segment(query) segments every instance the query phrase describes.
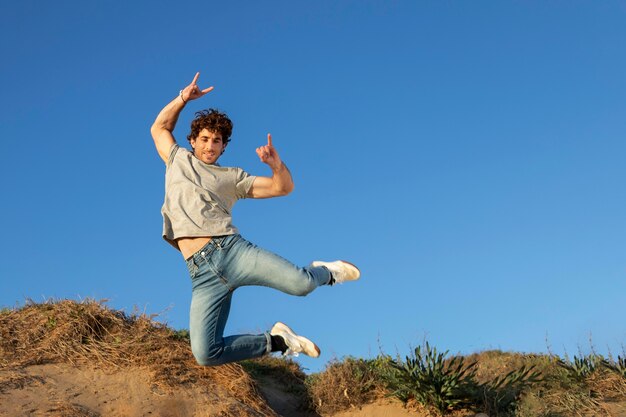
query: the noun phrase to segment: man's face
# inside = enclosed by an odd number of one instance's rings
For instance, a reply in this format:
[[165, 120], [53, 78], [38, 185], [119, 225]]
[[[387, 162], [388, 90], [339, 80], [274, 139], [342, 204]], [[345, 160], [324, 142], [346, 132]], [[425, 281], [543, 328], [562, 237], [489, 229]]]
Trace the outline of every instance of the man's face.
[[214, 164], [221, 155], [225, 147], [222, 139], [222, 135], [218, 132], [214, 132], [210, 131], [205, 128], [199, 134], [197, 138], [190, 141], [192, 147], [193, 147], [195, 156], [202, 161], [208, 164]]

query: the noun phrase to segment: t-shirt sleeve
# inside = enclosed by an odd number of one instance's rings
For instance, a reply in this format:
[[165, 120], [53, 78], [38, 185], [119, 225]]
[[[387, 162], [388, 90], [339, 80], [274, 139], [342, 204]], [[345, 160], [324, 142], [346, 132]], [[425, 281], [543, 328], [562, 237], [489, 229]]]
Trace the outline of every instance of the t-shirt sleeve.
[[169, 152], [168, 161], [166, 165], [166, 168], [169, 168], [172, 164], [176, 155], [177, 151], [181, 148], [180, 147], [177, 143], [173, 143], [171, 147]]
[[245, 171], [240, 168], [236, 168], [236, 198], [241, 199], [246, 198], [251, 187], [253, 183], [256, 178], [257, 177], [249, 174]]

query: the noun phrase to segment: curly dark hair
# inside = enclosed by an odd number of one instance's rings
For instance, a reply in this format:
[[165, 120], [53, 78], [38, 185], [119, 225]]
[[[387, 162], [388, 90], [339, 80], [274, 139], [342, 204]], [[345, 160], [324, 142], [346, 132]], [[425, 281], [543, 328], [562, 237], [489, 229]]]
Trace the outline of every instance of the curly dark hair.
[[209, 109], [196, 112], [196, 116], [191, 124], [191, 130], [187, 138], [190, 143], [192, 139], [197, 138], [202, 130], [206, 129], [212, 132], [221, 134], [224, 145], [228, 144], [232, 132], [233, 124], [226, 114], [216, 109]]

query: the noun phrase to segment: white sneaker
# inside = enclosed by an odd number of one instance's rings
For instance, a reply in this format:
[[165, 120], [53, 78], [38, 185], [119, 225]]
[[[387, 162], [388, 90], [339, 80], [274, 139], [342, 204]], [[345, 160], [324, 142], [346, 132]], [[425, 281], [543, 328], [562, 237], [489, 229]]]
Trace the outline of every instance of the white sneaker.
[[297, 356], [301, 353], [315, 358], [320, 356], [320, 350], [318, 346], [306, 337], [297, 335], [285, 324], [281, 322], [277, 322], [272, 328], [269, 335], [275, 335], [283, 338], [288, 348], [284, 355], [290, 355]]
[[315, 261], [311, 263], [311, 266], [316, 267], [322, 266], [327, 268], [331, 273], [335, 283], [342, 283], [346, 281], [352, 281], [360, 279], [360, 270], [354, 265], [346, 261], [338, 260], [339, 261], [329, 262]]

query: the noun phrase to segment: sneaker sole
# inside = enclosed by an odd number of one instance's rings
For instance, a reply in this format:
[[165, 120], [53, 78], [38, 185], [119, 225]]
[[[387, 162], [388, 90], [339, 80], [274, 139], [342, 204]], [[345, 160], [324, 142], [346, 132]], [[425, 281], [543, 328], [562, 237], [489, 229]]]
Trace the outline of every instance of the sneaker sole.
[[298, 335], [290, 328], [285, 324], [281, 322], [277, 322], [273, 327], [270, 333], [274, 334], [275, 331], [288, 333], [298, 340], [302, 349], [302, 353], [306, 355], [311, 357], [316, 358], [320, 356], [321, 352], [318, 346], [313, 342], [307, 338], [303, 336]]

